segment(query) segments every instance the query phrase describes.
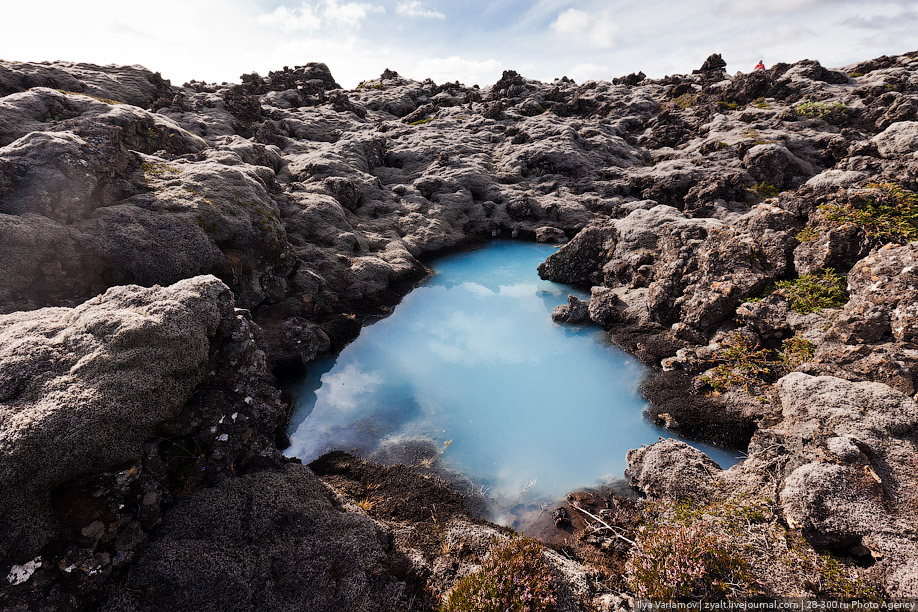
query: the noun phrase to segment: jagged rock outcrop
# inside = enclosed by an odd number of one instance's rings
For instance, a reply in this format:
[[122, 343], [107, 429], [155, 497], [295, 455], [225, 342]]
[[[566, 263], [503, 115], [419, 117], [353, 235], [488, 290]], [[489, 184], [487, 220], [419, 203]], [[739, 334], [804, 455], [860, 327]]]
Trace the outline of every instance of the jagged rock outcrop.
[[[7, 493], [0, 504], [0, 563], [6, 568], [44, 555], [43, 568], [26, 584], [4, 592], [0, 605], [11, 604], [6, 595], [45, 608], [68, 607], [97, 591], [106, 578], [128, 564], [171, 500], [205, 484], [218, 482], [253, 462], [277, 461], [274, 433], [287, 416], [247, 316], [235, 311], [232, 292], [215, 277], [195, 277], [167, 287], [118, 286], [76, 308], [50, 308], [0, 316], [0, 411], [5, 425], [0, 433], [0, 479]], [[78, 580], [59, 582], [66, 573]]]
[[5, 62], [0, 65], [0, 97], [38, 87], [48, 87], [60, 90], [82, 93], [144, 108], [150, 108], [161, 97], [171, 97], [172, 89], [169, 82], [161, 78], [160, 73], [153, 73], [139, 66], [113, 66], [101, 67], [90, 63], [54, 62]]
[[568, 304], [555, 307], [552, 312], [552, 319], [558, 321], [575, 324], [589, 321], [590, 317], [589, 310], [589, 302], [585, 302], [572, 295], [568, 295]]

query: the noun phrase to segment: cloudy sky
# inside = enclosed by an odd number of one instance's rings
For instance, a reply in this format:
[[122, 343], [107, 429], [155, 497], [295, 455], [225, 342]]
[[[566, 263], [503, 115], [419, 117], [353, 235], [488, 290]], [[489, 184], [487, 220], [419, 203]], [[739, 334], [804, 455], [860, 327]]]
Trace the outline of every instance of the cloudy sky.
[[750, 70], [759, 58], [767, 64], [810, 58], [835, 67], [881, 55], [918, 50], [918, 2], [914, 0], [745, 0], [702, 0], [691, 2], [652, 0], [459, 0], [307, 0], [158, 0], [140, 3], [130, 0], [30, 0], [5, 3], [0, 13], [0, 59], [25, 61], [62, 59], [100, 63], [142, 64], [178, 84], [189, 80], [236, 81], [243, 72], [260, 71], [324, 60], [342, 86], [353, 87], [362, 80], [376, 77], [387, 67], [413, 78], [491, 85], [506, 68], [546, 81], [565, 75], [577, 80], [606, 79], [641, 70], [651, 76], [689, 72], [713, 52], [721, 52], [731, 72]]

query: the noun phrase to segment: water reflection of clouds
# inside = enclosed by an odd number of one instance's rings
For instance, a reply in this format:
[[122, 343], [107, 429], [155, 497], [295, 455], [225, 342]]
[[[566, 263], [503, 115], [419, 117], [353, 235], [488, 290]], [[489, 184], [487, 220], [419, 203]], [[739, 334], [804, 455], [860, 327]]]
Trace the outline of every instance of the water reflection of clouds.
[[449, 289], [459, 289], [464, 290], [470, 293], [484, 297], [488, 297], [494, 295], [494, 292], [490, 289], [480, 284], [473, 282], [465, 282]]
[[513, 318], [518, 317], [521, 312], [509, 308], [505, 310], [489, 311], [483, 317], [481, 312], [452, 312], [432, 334], [427, 343], [428, 350], [434, 355], [451, 364], [472, 368], [483, 364], [496, 363], [514, 364], [540, 361], [548, 355], [548, 347], [537, 342], [520, 342], [518, 324], [514, 325]]
[[317, 393], [317, 406], [326, 405], [342, 412], [356, 410], [359, 404], [358, 399], [360, 395], [370, 393], [382, 384], [383, 380], [381, 372], [377, 371], [366, 372], [361, 370], [358, 364], [348, 364], [340, 370], [326, 373], [322, 378], [322, 386]]

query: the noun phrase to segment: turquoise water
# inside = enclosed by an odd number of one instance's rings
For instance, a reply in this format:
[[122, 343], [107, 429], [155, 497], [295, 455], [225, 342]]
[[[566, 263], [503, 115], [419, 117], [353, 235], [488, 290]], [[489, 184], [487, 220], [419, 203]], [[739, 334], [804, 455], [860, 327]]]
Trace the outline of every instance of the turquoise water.
[[[495, 242], [479, 250], [445, 257], [434, 263], [435, 275], [405, 297], [389, 316], [370, 325], [336, 357], [314, 362], [307, 378], [293, 388], [297, 401], [290, 429], [292, 444], [286, 454], [308, 461], [337, 448], [368, 456], [416, 439], [431, 441], [441, 452], [441, 461], [472, 479], [499, 504], [558, 498], [577, 488], [594, 485], [624, 474], [626, 451], [673, 434], [644, 420], [642, 413], [647, 403], [636, 392], [646, 368], [608, 342], [606, 333], [593, 325], [575, 326], [554, 323], [549, 314], [571, 294], [588, 297], [570, 287], [539, 279], [535, 267], [554, 251], [552, 246], [514, 242]], [[695, 443], [724, 467], [735, 463], [734, 455]]]

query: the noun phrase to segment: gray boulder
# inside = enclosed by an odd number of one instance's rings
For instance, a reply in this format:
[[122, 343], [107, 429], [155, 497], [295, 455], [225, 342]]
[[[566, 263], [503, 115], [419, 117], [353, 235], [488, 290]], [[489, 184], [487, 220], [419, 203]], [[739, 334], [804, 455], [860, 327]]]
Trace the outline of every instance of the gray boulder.
[[881, 156], [891, 158], [911, 154], [918, 150], [918, 121], [901, 121], [892, 124], [879, 134], [875, 135], [872, 140], [876, 145]]
[[233, 299], [228, 287], [213, 277], [195, 277], [165, 288], [117, 287], [75, 309], [51, 308], [0, 316], [0, 423], [0, 483], [7, 493], [0, 500], [0, 558], [33, 557], [55, 531], [50, 513], [49, 496], [52, 489], [79, 477], [110, 470], [138, 460], [142, 443], [177, 416], [207, 372], [212, 340], [223, 320], [233, 316]]
[[589, 306], [589, 302], [585, 302], [572, 295], [568, 295], [568, 304], [555, 307], [552, 312], [552, 320], [575, 324], [584, 322], [590, 320]]
[[788, 526], [801, 530], [814, 544], [852, 555], [873, 557], [886, 573], [895, 596], [908, 597], [918, 595], [918, 540], [908, 525], [915, 515], [914, 506], [905, 492], [914, 488], [916, 481], [914, 457], [914, 432], [918, 426], [918, 406], [913, 399], [881, 383], [869, 382], [851, 382], [832, 377], [814, 377], [801, 373], [792, 373], [782, 378], [776, 385], [782, 408], [783, 421], [781, 427], [784, 443], [794, 457], [793, 469], [783, 482], [778, 499]]
[[887, 245], [861, 260], [853, 267], [848, 276], [848, 288], [851, 298], [830, 331], [830, 336], [838, 339], [847, 344], [875, 342], [892, 339], [898, 342], [914, 342], [918, 337], [918, 242], [903, 246]]
[[712, 493], [715, 477], [722, 471], [719, 465], [701, 451], [683, 442], [671, 438], [661, 440], [651, 445], [628, 451], [627, 458], [628, 466], [625, 472], [626, 477], [631, 485], [649, 497], [677, 500], [685, 498], [697, 501], [703, 500]]

